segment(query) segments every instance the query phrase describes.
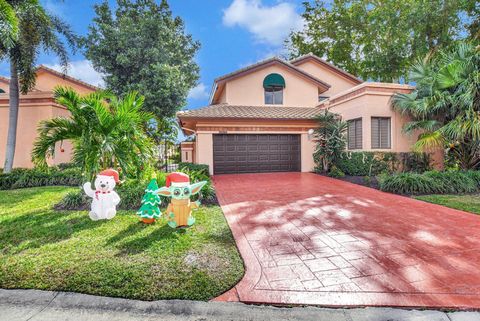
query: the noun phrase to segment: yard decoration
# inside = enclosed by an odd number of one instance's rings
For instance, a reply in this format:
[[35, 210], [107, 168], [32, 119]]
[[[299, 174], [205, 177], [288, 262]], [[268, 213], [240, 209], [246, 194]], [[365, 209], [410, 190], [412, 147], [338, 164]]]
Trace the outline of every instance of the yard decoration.
[[92, 198], [91, 209], [88, 216], [93, 220], [112, 219], [116, 214], [116, 206], [120, 201], [120, 196], [113, 190], [119, 181], [119, 175], [117, 171], [112, 169], [108, 169], [99, 173], [96, 177], [94, 184], [95, 190], [91, 189], [91, 183], [87, 181], [83, 186], [86, 195]]
[[207, 183], [206, 181], [190, 184], [189, 176], [183, 173], [173, 172], [166, 177], [166, 186], [157, 190], [157, 194], [168, 197], [171, 197], [171, 201], [168, 205], [166, 212], [167, 213], [168, 225], [173, 228], [182, 227], [190, 227], [195, 223], [195, 219], [192, 215], [192, 209], [199, 207], [201, 201], [191, 202], [190, 197], [200, 192], [201, 188]]
[[142, 205], [138, 211], [137, 210], [137, 214], [141, 219], [143, 223], [150, 224], [152, 223], [161, 216], [161, 212], [158, 206], [162, 203], [159, 195], [154, 193], [159, 189], [156, 178], [153, 178], [148, 185], [145, 191], [145, 193], [142, 199]]

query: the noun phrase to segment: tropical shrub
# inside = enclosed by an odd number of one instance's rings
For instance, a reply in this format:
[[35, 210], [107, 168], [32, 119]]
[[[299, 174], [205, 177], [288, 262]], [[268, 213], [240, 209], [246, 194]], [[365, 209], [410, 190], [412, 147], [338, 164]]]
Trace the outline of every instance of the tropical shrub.
[[383, 155], [378, 155], [372, 152], [346, 152], [336, 161], [335, 165], [342, 171], [347, 175], [356, 176], [364, 176], [377, 175], [383, 172], [388, 171], [390, 167], [387, 162], [383, 160]]
[[339, 168], [334, 165], [333, 164], [328, 173], [328, 176], [331, 177], [336, 178], [340, 178], [345, 176], [345, 173], [339, 169]]
[[313, 156], [317, 169], [328, 173], [331, 167], [341, 156], [346, 147], [346, 140], [345, 135], [347, 128], [347, 123], [341, 120], [340, 116], [325, 110], [324, 112], [317, 116], [316, 120], [319, 125], [315, 130], [314, 135], [317, 142], [315, 151]]
[[457, 159], [461, 169], [475, 169], [480, 167], [480, 119], [478, 115], [480, 111], [480, 47], [467, 43], [460, 43], [451, 49], [444, 49], [417, 62], [411, 67], [410, 79], [416, 83], [416, 89], [410, 93], [398, 93], [392, 98], [393, 107], [413, 120], [405, 125], [404, 131], [411, 134], [421, 131], [413, 148], [418, 151], [429, 151], [446, 148]]
[[178, 166], [178, 167], [180, 171], [184, 170], [193, 171], [198, 171], [203, 173], [204, 175], [209, 176], [210, 176], [209, 171], [209, 166], [205, 164], [197, 164], [185, 162], [180, 162]]
[[379, 176], [380, 189], [387, 192], [410, 195], [433, 194], [448, 194], [471, 193], [480, 191], [480, 171], [446, 171], [442, 172], [436, 171], [429, 171], [422, 174], [408, 172], [391, 175], [383, 175]]
[[153, 116], [142, 111], [143, 98], [134, 92], [125, 95], [120, 99], [106, 92], [97, 92], [83, 96], [68, 88], [57, 87], [54, 91], [56, 102], [66, 107], [71, 114], [71, 118], [59, 117], [43, 121], [38, 128], [39, 135], [34, 144], [32, 159], [38, 167], [45, 168], [47, 159], [54, 156], [55, 144], [68, 140], [72, 142], [74, 150], [73, 161], [90, 180], [95, 174], [106, 168], [121, 168], [123, 173], [128, 177], [139, 177], [146, 167], [151, 167], [153, 151], [153, 143], [146, 133], [146, 124]]
[[415, 153], [369, 152], [344, 152], [340, 158], [336, 161], [335, 165], [347, 175], [354, 176], [374, 176], [382, 173], [403, 172], [416, 172], [421, 173], [431, 169], [431, 157], [425, 153]]

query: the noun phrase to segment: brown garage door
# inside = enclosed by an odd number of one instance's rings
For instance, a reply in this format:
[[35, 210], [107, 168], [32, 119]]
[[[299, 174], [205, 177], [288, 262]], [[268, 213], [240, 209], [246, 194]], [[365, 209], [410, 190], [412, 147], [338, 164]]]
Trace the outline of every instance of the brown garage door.
[[300, 135], [270, 134], [213, 134], [214, 174], [239, 173], [300, 171]]

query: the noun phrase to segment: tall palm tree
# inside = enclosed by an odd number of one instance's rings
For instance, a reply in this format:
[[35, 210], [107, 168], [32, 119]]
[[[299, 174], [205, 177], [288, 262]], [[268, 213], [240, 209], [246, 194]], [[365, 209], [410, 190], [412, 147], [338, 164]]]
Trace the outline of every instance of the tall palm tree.
[[[16, 37], [12, 38], [11, 43], [3, 41], [0, 44], [0, 59], [8, 59], [10, 64], [9, 115], [9, 125], [5, 158], [4, 172], [8, 173], [12, 170], [16, 143], [17, 124], [18, 120], [19, 97], [20, 93], [25, 94], [34, 87], [36, 78], [36, 70], [35, 66], [37, 57], [40, 51], [51, 52], [58, 56], [61, 64], [66, 71], [68, 60], [67, 43], [74, 50], [78, 39], [73, 33], [68, 25], [59, 18], [46, 12], [39, 3], [38, 0], [5, 0], [6, 4], [13, 8], [18, 22], [18, 31]], [[62, 40], [61, 35], [66, 40]], [[4, 5], [3, 8], [9, 8]]]
[[72, 141], [74, 150], [73, 161], [81, 167], [87, 176], [91, 177], [103, 169], [120, 166], [127, 176], [138, 176], [144, 166], [150, 163], [153, 153], [153, 143], [146, 133], [146, 125], [154, 116], [141, 110], [145, 99], [135, 92], [127, 93], [121, 100], [107, 92], [96, 92], [82, 97], [70, 88], [57, 87], [54, 92], [56, 98], [56, 102], [66, 107], [71, 114], [70, 118], [59, 117], [43, 121], [38, 128], [39, 135], [34, 144], [32, 159], [37, 166], [46, 167], [48, 158], [54, 156], [55, 144], [67, 140]]
[[396, 94], [392, 99], [392, 104], [395, 109], [410, 117], [412, 121], [408, 122], [403, 129], [408, 133], [420, 132], [418, 139], [414, 146], [415, 151], [430, 151], [441, 148], [447, 148], [456, 158], [463, 169], [480, 167], [480, 48], [468, 43], [459, 43], [453, 49], [443, 50], [416, 63], [411, 67], [410, 79], [416, 82], [416, 89], [410, 94]]

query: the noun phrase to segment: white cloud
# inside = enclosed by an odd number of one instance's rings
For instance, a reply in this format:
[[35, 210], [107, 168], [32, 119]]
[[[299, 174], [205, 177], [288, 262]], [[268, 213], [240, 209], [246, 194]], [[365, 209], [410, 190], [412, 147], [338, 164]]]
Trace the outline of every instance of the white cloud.
[[[89, 60], [79, 60], [70, 62], [67, 71], [67, 75], [81, 80], [92, 85], [100, 87], [104, 87], [104, 82], [101, 74], [94, 70], [93, 66]], [[48, 67], [63, 73], [62, 66], [59, 64], [54, 64], [52, 65], [48, 64], [44, 65]]]
[[205, 99], [209, 98], [209, 94], [205, 85], [206, 84], [200, 83], [195, 87], [191, 89], [188, 95], [188, 98], [191, 99], [196, 99], [200, 100], [201, 99]]
[[223, 24], [230, 27], [239, 26], [245, 28], [254, 35], [255, 39], [261, 42], [276, 46], [281, 46], [291, 31], [301, 29], [304, 24], [302, 17], [295, 11], [295, 5], [291, 3], [281, 2], [273, 6], [263, 6], [261, 0], [234, 0], [228, 8], [224, 10], [223, 20]]

